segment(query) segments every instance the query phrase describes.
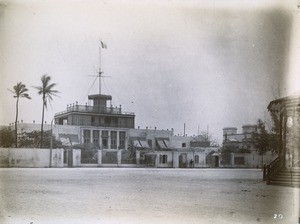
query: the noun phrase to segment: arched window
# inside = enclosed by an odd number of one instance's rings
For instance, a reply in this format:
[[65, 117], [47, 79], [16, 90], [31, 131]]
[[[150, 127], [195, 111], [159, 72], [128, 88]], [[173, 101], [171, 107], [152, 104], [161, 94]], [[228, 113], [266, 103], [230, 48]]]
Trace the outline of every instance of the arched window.
[[195, 155], [195, 159], [194, 157], [195, 164], [199, 164], [199, 155]]
[[160, 155], [160, 163], [165, 164], [167, 163], [167, 155]]

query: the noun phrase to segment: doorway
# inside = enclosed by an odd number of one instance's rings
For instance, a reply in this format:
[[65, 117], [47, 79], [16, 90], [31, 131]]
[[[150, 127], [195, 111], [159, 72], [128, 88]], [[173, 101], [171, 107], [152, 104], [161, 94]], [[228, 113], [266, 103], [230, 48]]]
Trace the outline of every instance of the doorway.
[[186, 168], [187, 166], [187, 154], [185, 153], [183, 153], [179, 155], [179, 168]]

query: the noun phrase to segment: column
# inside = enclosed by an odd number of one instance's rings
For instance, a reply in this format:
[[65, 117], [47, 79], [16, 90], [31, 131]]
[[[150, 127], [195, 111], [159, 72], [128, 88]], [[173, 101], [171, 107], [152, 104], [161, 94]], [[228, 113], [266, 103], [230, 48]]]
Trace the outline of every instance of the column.
[[136, 164], [138, 168], [140, 165], [140, 151], [138, 150], [136, 150]]
[[116, 141], [117, 149], [119, 149], [119, 131], [117, 131], [117, 138], [116, 140], [117, 142]]
[[101, 166], [102, 164], [102, 150], [98, 150], [98, 166]]
[[81, 144], [84, 144], [84, 129], [81, 129]]
[[156, 154], [155, 167], [158, 167], [159, 163], [159, 160], [160, 156], [157, 152]]
[[108, 131], [108, 149], [111, 149], [111, 131]]
[[[99, 130], [99, 145], [100, 149], [103, 149], [102, 140], [102, 130]], [[101, 155], [102, 155], [102, 154], [101, 153]]]
[[90, 132], [90, 143], [93, 143], [93, 129], [91, 129]]
[[230, 153], [231, 157], [230, 161], [232, 162], [230, 163], [233, 167], [234, 165], [234, 153]]
[[125, 133], [125, 140], [124, 147], [126, 151], [128, 148], [128, 137], [129, 135], [127, 131]]
[[178, 152], [177, 151], [173, 151], [172, 153], [173, 159], [172, 157], [173, 161], [173, 168], [178, 168], [179, 167], [178, 160]]
[[123, 151], [119, 150], [117, 152], [117, 164], [120, 165], [121, 163], [121, 152]]
[[81, 149], [72, 149], [73, 153], [72, 151], [72, 167], [80, 167], [81, 165], [81, 159], [80, 161], [81, 157]]

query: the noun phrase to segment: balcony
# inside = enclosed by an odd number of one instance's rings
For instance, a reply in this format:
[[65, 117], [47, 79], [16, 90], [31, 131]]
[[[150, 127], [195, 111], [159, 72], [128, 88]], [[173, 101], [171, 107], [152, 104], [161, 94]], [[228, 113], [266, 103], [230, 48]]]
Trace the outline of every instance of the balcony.
[[104, 114], [123, 115], [134, 115], [134, 113], [132, 112], [124, 112], [121, 107], [99, 107], [83, 105], [73, 105], [67, 107], [67, 110], [60, 112], [56, 113], [55, 116], [57, 116], [68, 113], [72, 112], [89, 113]]

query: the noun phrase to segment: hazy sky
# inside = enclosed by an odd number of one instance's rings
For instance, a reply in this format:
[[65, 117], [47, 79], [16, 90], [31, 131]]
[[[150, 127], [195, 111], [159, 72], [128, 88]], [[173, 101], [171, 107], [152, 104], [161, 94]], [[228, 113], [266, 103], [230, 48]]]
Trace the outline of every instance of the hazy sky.
[[19, 119], [29, 124], [34, 120], [40, 124], [42, 105], [41, 98], [32, 87], [40, 85], [40, 77], [44, 74], [50, 75], [61, 93], [59, 98], [55, 98], [45, 115], [48, 124], [56, 113], [66, 109], [66, 105], [78, 101], [80, 105], [86, 103], [88, 94], [98, 93], [97, 81], [90, 91], [99, 62], [99, 37], [107, 44], [108, 48], [102, 51], [102, 62], [105, 75], [112, 77], [104, 79], [103, 92], [113, 96], [113, 105], [122, 105], [123, 111], [133, 111], [136, 115], [136, 126], [164, 129], [174, 128], [176, 134], [183, 134], [183, 126], [185, 122], [187, 135], [197, 134], [198, 124], [201, 130], [206, 130], [209, 124], [209, 131], [218, 139], [222, 139], [222, 128], [226, 126], [237, 126], [240, 132], [242, 125], [255, 123], [259, 117], [264, 119], [268, 103], [276, 97], [287, 95], [299, 90], [299, 44], [299, 19], [300, 9], [297, 9], [297, 1], [222, 1], [60, 1], [18, 1], [0, 1], [0, 73], [1, 77], [0, 94], [1, 98], [0, 124], [7, 125], [15, 120], [15, 100], [7, 89], [22, 81], [29, 89], [32, 100], [21, 99]]

